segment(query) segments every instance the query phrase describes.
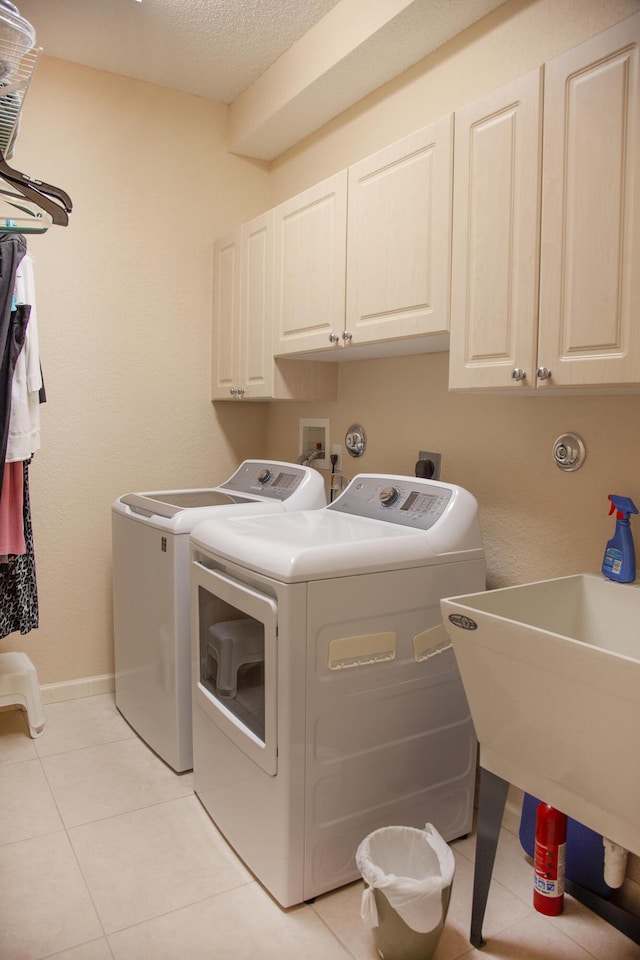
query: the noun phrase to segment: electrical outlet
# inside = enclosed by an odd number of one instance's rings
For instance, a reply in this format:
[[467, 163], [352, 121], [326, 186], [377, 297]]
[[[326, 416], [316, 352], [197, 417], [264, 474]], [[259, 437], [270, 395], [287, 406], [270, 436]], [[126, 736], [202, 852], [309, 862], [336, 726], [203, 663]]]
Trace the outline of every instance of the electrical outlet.
[[418, 456], [418, 460], [429, 460], [433, 462], [434, 466], [434, 471], [431, 479], [436, 480], [440, 479], [441, 463], [442, 455], [438, 453], [420, 450]]

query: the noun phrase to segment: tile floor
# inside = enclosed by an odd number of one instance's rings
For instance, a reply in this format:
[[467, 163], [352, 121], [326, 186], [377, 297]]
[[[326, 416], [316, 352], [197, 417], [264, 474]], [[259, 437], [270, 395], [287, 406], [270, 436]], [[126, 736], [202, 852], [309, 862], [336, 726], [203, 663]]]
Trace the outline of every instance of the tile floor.
[[[222, 838], [193, 793], [191, 774], [177, 776], [144, 745], [117, 712], [111, 694], [45, 705], [46, 727], [42, 738], [31, 740], [21, 710], [0, 711], [0, 959], [14, 960], [250, 960], [378, 960], [373, 942], [359, 915], [362, 886], [359, 882], [318, 898], [315, 903], [284, 911], [268, 896]], [[640, 948], [569, 897], [561, 918], [545, 919], [531, 908], [531, 868], [515, 836], [503, 828], [484, 926], [487, 947], [477, 952], [468, 942], [475, 837], [453, 843], [457, 866], [447, 924], [434, 960], [557, 960], [640, 960]]]

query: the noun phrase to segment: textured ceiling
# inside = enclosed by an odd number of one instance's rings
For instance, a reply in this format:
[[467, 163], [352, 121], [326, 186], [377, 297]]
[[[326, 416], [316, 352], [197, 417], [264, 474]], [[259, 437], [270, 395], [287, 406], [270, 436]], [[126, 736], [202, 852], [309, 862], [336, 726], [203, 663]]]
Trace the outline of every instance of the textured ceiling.
[[38, 44], [47, 55], [229, 104], [229, 150], [269, 161], [499, 7], [506, 0], [141, 0], [18, 0], [19, 11], [35, 28]]
[[141, 0], [15, 0], [20, 14], [35, 27], [38, 45], [51, 56], [228, 103], [244, 90], [336, 4], [339, 0]]

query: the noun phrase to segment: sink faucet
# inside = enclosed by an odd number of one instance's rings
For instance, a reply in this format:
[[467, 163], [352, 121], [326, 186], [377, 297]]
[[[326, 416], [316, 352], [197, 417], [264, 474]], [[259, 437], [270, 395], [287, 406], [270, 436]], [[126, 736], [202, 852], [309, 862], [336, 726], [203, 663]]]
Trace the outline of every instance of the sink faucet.
[[323, 450], [315, 448], [310, 448], [302, 454], [296, 459], [296, 464], [311, 465], [312, 461], [319, 458], [323, 458], [324, 454]]

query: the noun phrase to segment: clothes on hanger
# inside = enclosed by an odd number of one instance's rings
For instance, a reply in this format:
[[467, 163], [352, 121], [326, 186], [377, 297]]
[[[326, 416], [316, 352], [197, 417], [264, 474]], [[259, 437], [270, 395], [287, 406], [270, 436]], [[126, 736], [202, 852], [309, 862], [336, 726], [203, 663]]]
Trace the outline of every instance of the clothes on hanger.
[[8, 440], [13, 372], [23, 341], [26, 330], [25, 312], [23, 309], [18, 317], [18, 310], [12, 310], [16, 275], [18, 266], [26, 252], [26, 240], [19, 234], [0, 234], [0, 489], [1, 487]]
[[26, 553], [23, 516], [23, 479], [24, 469], [22, 461], [16, 461], [5, 466], [2, 489], [0, 493], [0, 563], [9, 563], [11, 555], [22, 555]]
[[13, 374], [8, 442], [5, 458], [6, 463], [29, 460], [40, 447], [40, 406], [42, 399], [43, 384], [40, 360], [33, 264], [33, 257], [27, 252], [17, 268], [14, 298], [16, 309], [29, 308], [29, 313], [23, 347], [18, 356]]
[[[22, 233], [44, 233], [51, 224], [67, 226], [72, 208], [71, 198], [60, 188], [22, 173], [8, 164], [17, 132], [21, 106], [41, 51], [34, 49], [35, 33], [31, 24], [19, 17], [15, 5], [6, 0], [0, 0], [0, 19], [13, 35], [11, 57], [0, 65], [0, 97], [3, 109], [0, 125], [0, 202], [5, 212], [0, 227], [0, 638], [16, 630], [26, 633], [38, 626], [38, 606], [28, 484], [30, 459], [39, 446], [39, 420], [38, 403], [46, 400], [40, 367], [31, 260], [26, 258], [26, 242]], [[20, 515], [24, 542], [20, 536]], [[20, 500], [20, 481], [22, 485], [22, 504]]]
[[0, 234], [0, 549], [0, 639], [17, 630], [24, 634], [38, 626], [38, 602], [28, 483], [31, 458], [39, 445], [39, 410], [40, 394], [43, 389], [40, 364], [33, 278], [33, 262], [26, 250], [26, 242], [20, 234]]
[[38, 627], [39, 617], [35, 559], [29, 497], [29, 481], [28, 476], [29, 462], [20, 463], [23, 469], [23, 517], [26, 552], [22, 555], [10, 557], [8, 562], [0, 563], [0, 639], [12, 633], [18, 631], [23, 635]]
[[11, 431], [11, 414], [13, 398], [13, 389], [15, 371], [24, 349], [30, 312], [28, 305], [21, 305], [11, 312], [6, 350], [6, 370], [2, 371], [3, 379], [0, 383], [1, 394], [0, 399], [0, 418], [2, 426], [2, 457], [3, 463], [0, 475], [0, 489], [9, 446], [9, 439]]

